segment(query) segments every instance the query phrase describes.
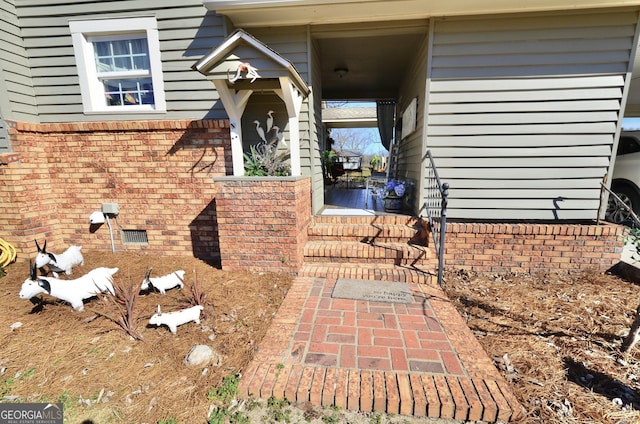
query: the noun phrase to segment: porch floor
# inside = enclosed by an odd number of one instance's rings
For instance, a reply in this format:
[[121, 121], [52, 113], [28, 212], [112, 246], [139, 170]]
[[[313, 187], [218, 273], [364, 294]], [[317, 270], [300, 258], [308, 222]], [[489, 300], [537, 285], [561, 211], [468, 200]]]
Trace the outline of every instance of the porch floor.
[[321, 213], [328, 211], [326, 210], [342, 209], [365, 210], [370, 211], [377, 215], [389, 214], [384, 211], [384, 200], [378, 196], [374, 195], [371, 189], [367, 195], [366, 183], [356, 180], [355, 182], [351, 181], [344, 181], [340, 180], [338, 183], [325, 186], [325, 191], [324, 196], [325, 202], [325, 206]]
[[331, 297], [338, 278], [352, 278], [375, 280], [376, 270], [342, 265], [341, 270], [307, 264], [295, 280], [254, 358], [243, 374], [239, 387], [241, 396], [267, 399], [272, 396], [302, 404], [308, 402], [316, 405], [329, 406], [333, 405], [351, 410], [470, 421], [507, 422], [522, 417], [523, 410], [505, 381], [443, 291], [435, 284], [408, 282], [411, 293], [409, 304], [338, 298]]

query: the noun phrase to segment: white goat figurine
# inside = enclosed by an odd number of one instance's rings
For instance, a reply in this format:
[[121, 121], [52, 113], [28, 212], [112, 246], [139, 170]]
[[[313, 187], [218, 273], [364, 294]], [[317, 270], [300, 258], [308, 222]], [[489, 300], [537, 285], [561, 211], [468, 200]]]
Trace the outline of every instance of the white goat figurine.
[[165, 291], [178, 286], [181, 290], [184, 286], [184, 280], [185, 270], [179, 270], [161, 277], [150, 278], [151, 268], [148, 268], [141, 285], [141, 290], [143, 291], [148, 290], [151, 286], [157, 289], [163, 295], [167, 292]]
[[56, 254], [46, 251], [46, 239], [42, 248], [42, 250], [36, 240], [34, 240], [38, 251], [35, 261], [35, 265], [38, 270], [48, 264], [55, 278], [59, 277], [59, 273], [63, 272], [67, 275], [72, 275], [72, 267], [78, 265], [84, 265], [84, 259], [81, 252], [82, 246], [70, 246], [66, 251], [61, 254]]
[[42, 293], [46, 293], [52, 296], [70, 303], [73, 308], [80, 312], [84, 310], [84, 305], [83, 300], [96, 296], [107, 291], [114, 295], [115, 291], [113, 287], [112, 277], [118, 270], [118, 268], [109, 268], [101, 267], [93, 270], [81, 277], [73, 280], [63, 280], [52, 277], [41, 277], [37, 276], [37, 267], [30, 262], [30, 278], [25, 280], [18, 296], [22, 299], [29, 299]]
[[158, 307], [158, 311], [150, 319], [148, 324], [158, 326], [167, 325], [172, 333], [176, 335], [177, 327], [188, 322], [193, 321], [198, 324], [200, 323], [200, 314], [203, 309], [203, 306], [199, 305], [177, 311], [162, 313], [159, 304]]

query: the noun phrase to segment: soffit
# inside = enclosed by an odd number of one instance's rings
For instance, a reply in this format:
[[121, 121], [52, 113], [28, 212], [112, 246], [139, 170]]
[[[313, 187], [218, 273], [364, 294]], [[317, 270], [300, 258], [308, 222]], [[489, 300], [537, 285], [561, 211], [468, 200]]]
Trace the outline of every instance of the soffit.
[[377, 127], [377, 118], [376, 107], [334, 107], [330, 108], [322, 108], [322, 120], [327, 128], [362, 128]]
[[229, 17], [236, 27], [308, 25], [355, 22], [400, 20], [449, 16], [463, 16], [506, 13], [539, 12], [640, 5], [640, 0], [583, 0], [579, 2], [568, 0], [531, 0], [524, 2], [509, 0], [392, 0], [219, 0], [203, 0], [205, 8]]

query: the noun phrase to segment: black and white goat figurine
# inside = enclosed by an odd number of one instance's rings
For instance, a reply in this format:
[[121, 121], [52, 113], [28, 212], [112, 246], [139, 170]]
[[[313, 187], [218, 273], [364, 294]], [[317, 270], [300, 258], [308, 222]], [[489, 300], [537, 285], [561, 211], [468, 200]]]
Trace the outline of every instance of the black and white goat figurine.
[[141, 291], [149, 290], [151, 286], [155, 288], [163, 295], [167, 292], [165, 291], [178, 286], [181, 290], [184, 286], [184, 280], [185, 270], [179, 270], [169, 274], [159, 277], [150, 277], [151, 268], [148, 268], [141, 285]]
[[170, 329], [171, 333], [176, 334], [177, 330], [177, 327], [188, 322], [193, 321], [198, 325], [200, 322], [200, 314], [203, 309], [203, 306], [199, 305], [177, 311], [162, 313], [159, 304], [157, 313], [152, 316], [149, 321], [149, 324], [157, 326], [166, 325]]
[[67, 275], [72, 275], [72, 268], [77, 265], [84, 265], [84, 259], [81, 252], [82, 246], [70, 246], [66, 251], [61, 254], [56, 254], [46, 251], [46, 239], [42, 248], [38, 245], [37, 240], [34, 240], [38, 251], [35, 261], [35, 265], [38, 270], [48, 264], [54, 277], [58, 277], [59, 273], [63, 272]]
[[108, 292], [114, 295], [115, 291], [113, 287], [113, 276], [119, 269], [102, 267], [93, 270], [81, 277], [73, 280], [63, 280], [53, 277], [43, 277], [37, 275], [37, 267], [32, 263], [30, 263], [30, 278], [25, 280], [19, 293], [20, 299], [30, 299], [39, 294], [45, 293], [69, 303], [76, 310], [80, 312], [84, 310], [84, 300], [98, 295], [101, 293]]

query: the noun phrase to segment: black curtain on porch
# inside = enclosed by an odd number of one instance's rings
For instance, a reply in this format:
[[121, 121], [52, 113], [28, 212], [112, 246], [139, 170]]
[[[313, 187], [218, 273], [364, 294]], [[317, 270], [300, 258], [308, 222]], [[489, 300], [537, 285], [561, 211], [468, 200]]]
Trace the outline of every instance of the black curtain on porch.
[[396, 101], [377, 101], [376, 104], [377, 122], [382, 144], [387, 150], [389, 150], [393, 136], [395, 121], [395, 117]]

